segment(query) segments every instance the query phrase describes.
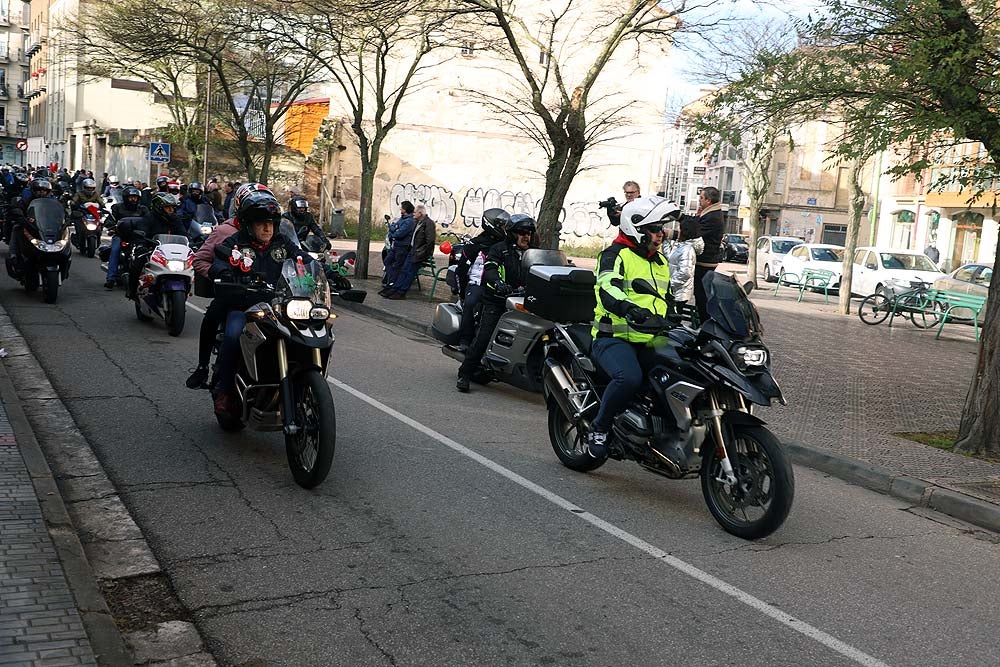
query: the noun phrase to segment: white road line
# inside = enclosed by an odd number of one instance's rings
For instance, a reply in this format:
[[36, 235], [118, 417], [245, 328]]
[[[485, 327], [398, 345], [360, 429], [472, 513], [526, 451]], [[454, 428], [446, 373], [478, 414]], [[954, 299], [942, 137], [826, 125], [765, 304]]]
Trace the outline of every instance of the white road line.
[[345, 391], [390, 416], [522, 487], [532, 492], [616, 538], [625, 542], [683, 573], [745, 604], [759, 612], [812, 639], [860, 665], [867, 667], [889, 667], [886, 663], [789, 614], [758, 598], [668, 553], [632, 534], [580, 508], [568, 500], [531, 481], [352, 387], [334, 378], [326, 378], [330, 384]]
[[202, 314], [206, 314], [206, 310], [198, 306], [193, 304], [189, 301], [187, 301], [186, 306]]

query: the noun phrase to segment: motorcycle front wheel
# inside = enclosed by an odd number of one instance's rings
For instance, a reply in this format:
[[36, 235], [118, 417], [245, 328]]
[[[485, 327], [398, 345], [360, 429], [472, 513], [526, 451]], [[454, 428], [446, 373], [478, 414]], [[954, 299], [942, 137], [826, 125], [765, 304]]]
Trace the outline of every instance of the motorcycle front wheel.
[[186, 305], [186, 293], [179, 291], [166, 293], [164, 308], [165, 306], [165, 320], [169, 336], [178, 336], [182, 333], [185, 323]]
[[294, 419], [300, 430], [294, 435], [285, 434], [285, 446], [289, 466], [296, 483], [306, 489], [313, 488], [325, 480], [331, 467], [336, 443], [336, 421], [334, 404], [329, 386], [318, 370], [308, 370], [298, 375], [294, 382], [296, 414]]
[[548, 427], [550, 442], [556, 455], [564, 466], [578, 472], [588, 472], [597, 469], [607, 461], [607, 457], [595, 458], [591, 456], [584, 441], [584, 434], [578, 426], [568, 419], [555, 401], [550, 399], [548, 403]]
[[98, 238], [95, 236], [87, 236], [85, 256], [89, 258], [95, 257], [97, 251], [98, 245]]
[[705, 460], [701, 469], [701, 482], [703, 494], [711, 514], [726, 531], [738, 537], [750, 540], [766, 537], [782, 525], [790, 511], [794, 495], [794, 478], [791, 466], [777, 438], [766, 429], [759, 426], [737, 425], [728, 429], [726, 450], [737, 480], [736, 484], [731, 486], [722, 481], [724, 474], [714, 446], [709, 441], [705, 446]]
[[55, 303], [58, 295], [59, 281], [59, 273], [52, 271], [47, 271], [44, 273], [43, 284], [43, 301], [50, 304]]

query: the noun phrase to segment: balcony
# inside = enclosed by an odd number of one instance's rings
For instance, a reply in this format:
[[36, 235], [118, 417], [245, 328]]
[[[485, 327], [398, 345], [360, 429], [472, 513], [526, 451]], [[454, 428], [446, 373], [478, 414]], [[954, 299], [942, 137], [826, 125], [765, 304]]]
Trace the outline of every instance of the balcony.
[[9, 93], [10, 92], [8, 86], [4, 83], [0, 83], [0, 100], [8, 100], [10, 96]]
[[36, 41], [34, 37], [30, 37], [25, 44], [25, 53], [28, 57], [32, 56], [36, 53], [41, 50], [41, 41]]
[[17, 85], [17, 98], [24, 100], [28, 98], [25, 88], [25, 84]]

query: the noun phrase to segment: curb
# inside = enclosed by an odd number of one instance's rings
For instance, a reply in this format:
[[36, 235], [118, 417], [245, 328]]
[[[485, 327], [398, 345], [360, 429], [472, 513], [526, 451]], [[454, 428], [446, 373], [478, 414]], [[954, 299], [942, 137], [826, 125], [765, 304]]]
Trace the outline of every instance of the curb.
[[[788, 441], [783, 443], [793, 463], [824, 472], [849, 483], [900, 499], [917, 506], [928, 508], [985, 529], [1000, 533], [1000, 506], [906, 475], [895, 473], [887, 468], [797, 442]], [[362, 315], [427, 336], [432, 337], [431, 327], [405, 316], [394, 314], [372, 306], [353, 303], [345, 303], [341, 306]]]
[[4, 364], [0, 363], [0, 393], [19, 448], [31, 478], [48, 531], [65, 574], [67, 582], [76, 602], [79, 614], [99, 665], [131, 665], [133, 660], [126, 648], [124, 640], [111, 614], [51, 471], [32, 429]]

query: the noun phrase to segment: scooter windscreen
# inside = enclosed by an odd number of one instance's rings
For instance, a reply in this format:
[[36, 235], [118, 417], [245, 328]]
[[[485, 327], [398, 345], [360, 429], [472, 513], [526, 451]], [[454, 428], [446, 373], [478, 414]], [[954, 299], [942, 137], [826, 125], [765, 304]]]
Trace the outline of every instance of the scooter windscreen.
[[707, 308], [710, 318], [735, 337], [742, 338], [764, 334], [757, 309], [749, 299], [740, 284], [733, 277], [714, 271], [707, 273], [703, 280], [707, 298]]
[[58, 200], [50, 198], [32, 200], [29, 205], [25, 216], [33, 221], [39, 232], [40, 237], [51, 243], [61, 236], [65, 219], [65, 212]]
[[215, 214], [215, 211], [211, 204], [203, 203], [197, 205], [194, 217], [194, 219], [197, 223], [205, 225], [215, 225], [217, 221]]
[[331, 295], [329, 285], [322, 266], [317, 262], [305, 263], [298, 259], [287, 259], [282, 266], [282, 276], [276, 291], [278, 295], [287, 298], [294, 298], [307, 299], [314, 305], [323, 305], [329, 307], [331, 303]]
[[302, 247], [294, 227], [290, 221], [286, 218], [282, 217], [279, 223], [279, 228], [278, 230], [280, 234], [289, 240], [297, 247]]

